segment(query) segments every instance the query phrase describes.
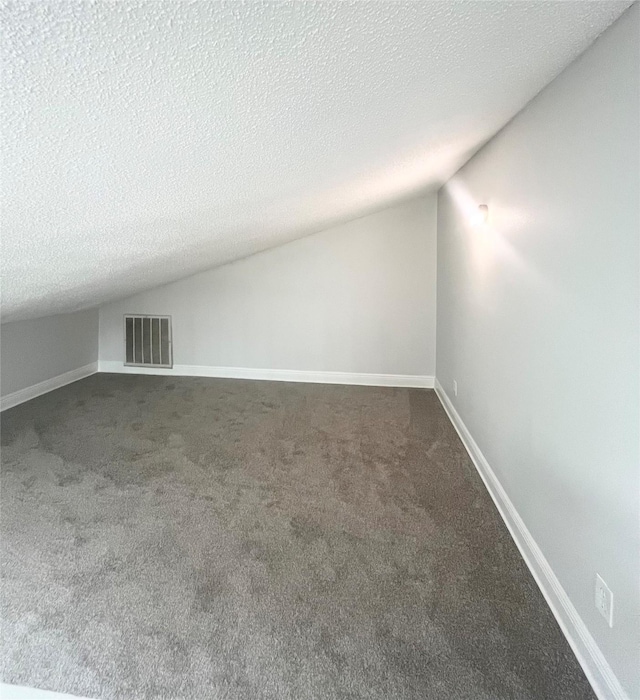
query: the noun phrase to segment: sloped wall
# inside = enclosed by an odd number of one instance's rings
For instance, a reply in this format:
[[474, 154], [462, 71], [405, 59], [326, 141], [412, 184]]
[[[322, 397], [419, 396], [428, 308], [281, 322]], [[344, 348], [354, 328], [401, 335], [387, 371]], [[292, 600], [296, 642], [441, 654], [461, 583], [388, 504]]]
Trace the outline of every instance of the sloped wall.
[[206, 372], [208, 368], [232, 368], [288, 371], [432, 377], [435, 369], [436, 197], [435, 192], [237, 262], [101, 307], [100, 312], [100, 363], [104, 371], [122, 371], [124, 313], [170, 314], [173, 318], [174, 363], [184, 372]]

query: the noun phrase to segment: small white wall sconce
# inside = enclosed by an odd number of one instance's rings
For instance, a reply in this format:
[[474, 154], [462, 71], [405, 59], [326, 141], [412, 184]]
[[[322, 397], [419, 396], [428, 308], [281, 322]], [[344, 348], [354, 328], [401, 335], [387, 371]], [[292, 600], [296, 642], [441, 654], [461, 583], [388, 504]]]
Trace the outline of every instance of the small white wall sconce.
[[488, 206], [485, 204], [480, 204], [478, 207], [477, 213], [475, 214], [473, 223], [477, 226], [487, 223], [489, 214]]

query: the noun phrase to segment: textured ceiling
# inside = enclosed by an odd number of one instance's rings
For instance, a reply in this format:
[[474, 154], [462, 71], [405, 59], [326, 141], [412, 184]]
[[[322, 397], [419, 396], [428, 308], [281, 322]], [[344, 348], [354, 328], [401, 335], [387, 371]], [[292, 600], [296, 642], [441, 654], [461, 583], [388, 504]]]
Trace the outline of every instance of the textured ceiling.
[[262, 250], [441, 183], [582, 50], [631, 3], [626, 2], [370, 2], [148, 1], [19, 0], [2, 3], [2, 266], [3, 320], [45, 315], [94, 305]]

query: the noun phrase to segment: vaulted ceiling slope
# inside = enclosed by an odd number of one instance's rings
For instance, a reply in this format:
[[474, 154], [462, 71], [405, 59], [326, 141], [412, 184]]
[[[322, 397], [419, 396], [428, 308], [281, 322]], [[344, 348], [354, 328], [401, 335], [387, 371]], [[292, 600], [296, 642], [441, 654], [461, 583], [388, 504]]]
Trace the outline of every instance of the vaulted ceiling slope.
[[91, 306], [242, 257], [380, 207], [420, 190], [438, 186], [628, 7], [631, 2], [451, 2], [304, 1], [53, 0], [4, 0], [1, 8], [3, 65], [2, 94], [2, 264], [3, 320], [40, 316]]

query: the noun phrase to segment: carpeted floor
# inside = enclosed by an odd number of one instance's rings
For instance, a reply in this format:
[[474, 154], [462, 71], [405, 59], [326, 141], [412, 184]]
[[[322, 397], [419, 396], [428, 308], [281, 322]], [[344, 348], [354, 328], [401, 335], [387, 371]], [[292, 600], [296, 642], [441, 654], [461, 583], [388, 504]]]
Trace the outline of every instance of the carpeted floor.
[[99, 374], [5, 412], [2, 416], [2, 680], [102, 699], [279, 700], [337, 699], [544, 700], [593, 698], [590, 688], [438, 401], [433, 391]]

